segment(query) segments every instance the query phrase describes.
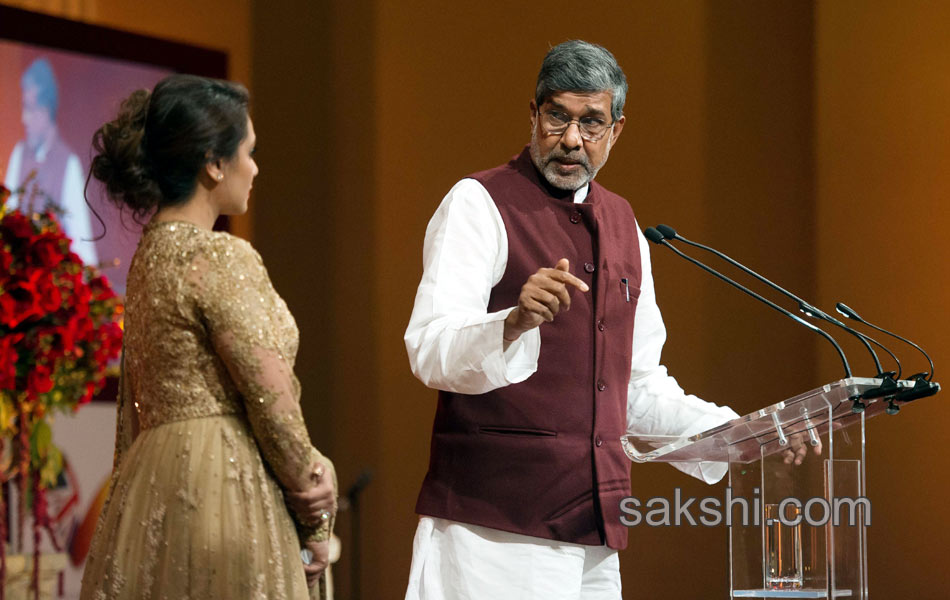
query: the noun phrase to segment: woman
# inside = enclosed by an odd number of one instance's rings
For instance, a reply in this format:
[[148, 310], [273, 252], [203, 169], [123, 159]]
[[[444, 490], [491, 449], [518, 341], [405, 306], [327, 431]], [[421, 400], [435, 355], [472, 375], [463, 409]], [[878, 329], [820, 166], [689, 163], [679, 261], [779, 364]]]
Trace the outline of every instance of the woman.
[[152, 214], [129, 268], [124, 347], [115, 458], [109, 499], [102, 512], [84, 573], [81, 598], [91, 600], [118, 598], [308, 598], [308, 585], [325, 595], [320, 577], [326, 565], [336, 486], [332, 466], [310, 443], [299, 406], [300, 387], [292, 369], [298, 343], [297, 327], [283, 300], [274, 292], [259, 256], [246, 241], [211, 229], [218, 216], [245, 213], [257, 167], [253, 158], [255, 134], [247, 111], [247, 91], [234, 83], [176, 74], [158, 83], [151, 94], [138, 90], [124, 102], [117, 118], [95, 133], [91, 175], [103, 182], [111, 199], [139, 217]]

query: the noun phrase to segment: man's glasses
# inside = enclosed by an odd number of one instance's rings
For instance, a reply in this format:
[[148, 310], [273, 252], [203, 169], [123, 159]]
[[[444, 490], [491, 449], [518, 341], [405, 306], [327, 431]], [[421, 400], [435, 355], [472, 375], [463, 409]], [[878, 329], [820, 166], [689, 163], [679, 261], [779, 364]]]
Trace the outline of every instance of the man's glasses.
[[582, 117], [578, 119], [573, 119], [568, 115], [560, 111], [549, 110], [542, 113], [538, 108], [538, 114], [543, 132], [547, 135], [563, 135], [572, 123], [576, 123], [583, 141], [596, 142], [603, 138], [606, 133], [614, 127], [615, 121], [608, 124], [596, 117]]

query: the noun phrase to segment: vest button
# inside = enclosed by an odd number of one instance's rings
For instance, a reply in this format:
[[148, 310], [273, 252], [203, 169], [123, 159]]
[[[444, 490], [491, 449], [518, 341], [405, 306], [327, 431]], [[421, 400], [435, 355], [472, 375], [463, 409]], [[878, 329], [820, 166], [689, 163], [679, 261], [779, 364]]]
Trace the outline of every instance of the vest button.
[[597, 324], [597, 327], [599, 331], [603, 332], [606, 328], [604, 319], [600, 319]]
[[602, 392], [606, 390], [607, 387], [606, 383], [602, 380], [601, 380], [597, 382], [597, 389]]
[[601, 447], [603, 445], [603, 441], [600, 436], [596, 436], [595, 440], [595, 444], [597, 447]]
[[595, 270], [595, 265], [592, 263], [589, 262], [585, 263], [584, 268], [587, 273], [593, 273]]
[[581, 219], [581, 213], [576, 211], [571, 214], [570, 218], [570, 222], [574, 224], [578, 224]]

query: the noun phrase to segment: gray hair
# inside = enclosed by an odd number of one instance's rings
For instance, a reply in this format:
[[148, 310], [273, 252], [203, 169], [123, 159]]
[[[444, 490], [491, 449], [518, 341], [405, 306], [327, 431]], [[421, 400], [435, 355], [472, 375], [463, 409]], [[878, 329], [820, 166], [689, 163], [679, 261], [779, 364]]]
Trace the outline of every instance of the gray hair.
[[624, 74], [613, 55], [601, 46], [580, 40], [570, 40], [553, 47], [545, 57], [538, 75], [535, 100], [538, 106], [558, 92], [591, 92], [610, 91], [612, 98], [611, 114], [614, 121], [622, 117], [627, 89], [627, 83]]
[[21, 77], [21, 88], [35, 87], [37, 91], [37, 103], [47, 109], [50, 119], [55, 121], [58, 109], [59, 98], [57, 82], [50, 62], [45, 58], [40, 58], [33, 61]]

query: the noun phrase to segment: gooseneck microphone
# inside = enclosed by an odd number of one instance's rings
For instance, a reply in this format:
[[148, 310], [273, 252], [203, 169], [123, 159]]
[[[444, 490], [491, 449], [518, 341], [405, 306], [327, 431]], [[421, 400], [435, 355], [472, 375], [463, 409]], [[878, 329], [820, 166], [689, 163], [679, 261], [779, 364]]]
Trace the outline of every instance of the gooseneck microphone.
[[915, 374], [909, 378], [916, 382], [912, 388], [903, 390], [896, 394], [895, 400], [906, 402], [933, 395], [940, 391], [940, 385], [932, 381], [934, 370], [934, 365], [930, 356], [917, 344], [903, 337], [893, 333], [867, 321], [858, 315], [853, 309], [838, 301], [835, 309], [842, 315], [895, 338], [912, 346], [923, 354], [929, 363], [930, 371]]
[[836, 310], [845, 317], [854, 320], [874, 329], [908, 344], [915, 348], [923, 354], [929, 363], [930, 369], [930, 373], [919, 373], [911, 378], [918, 378], [923, 377], [932, 382], [934, 368], [934, 364], [930, 356], [917, 344], [905, 338], [884, 329], [867, 321], [861, 317], [852, 309], [841, 302], [836, 303]]
[[[655, 228], [667, 239], [675, 239], [689, 245], [711, 253], [784, 295], [798, 304], [800, 311], [809, 317], [825, 321], [841, 328], [861, 341], [872, 357], [877, 373], [877, 377], [882, 379], [882, 385], [866, 391], [863, 397], [868, 399], [884, 396], [890, 393], [896, 392], [898, 388], [895, 379], [900, 377], [901, 369], [900, 361], [893, 352], [872, 338], [850, 327], [844, 323], [807, 302], [803, 299], [735, 260], [717, 249], [690, 240], [677, 233], [672, 227], [665, 225], [659, 225]], [[881, 348], [890, 355], [897, 365], [897, 372], [885, 372], [876, 353], [869, 342], [873, 343]]]
[[666, 247], [682, 258], [690, 262], [721, 280], [763, 303], [823, 337], [833, 345], [841, 360], [844, 368], [846, 378], [852, 378], [852, 372], [845, 354], [840, 346], [831, 335], [787, 310], [781, 307], [705, 264], [685, 254], [668, 242], [663, 234], [658, 229], [651, 227], [644, 230], [645, 237], [652, 242]]

